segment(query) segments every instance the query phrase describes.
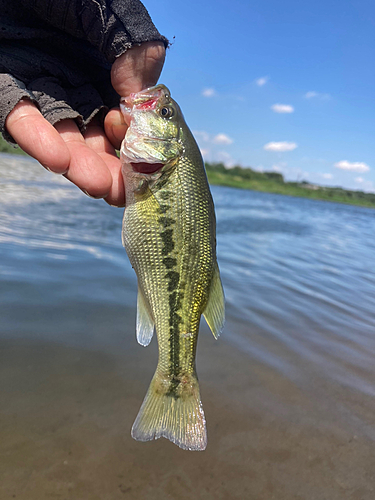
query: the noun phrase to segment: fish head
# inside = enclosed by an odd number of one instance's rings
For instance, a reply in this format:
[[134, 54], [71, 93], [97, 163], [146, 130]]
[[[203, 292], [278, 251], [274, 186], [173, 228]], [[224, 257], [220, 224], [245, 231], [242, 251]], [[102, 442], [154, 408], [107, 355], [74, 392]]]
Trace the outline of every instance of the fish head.
[[126, 134], [121, 146], [121, 156], [124, 170], [129, 169], [144, 174], [153, 174], [160, 171], [164, 171], [173, 166], [182, 154], [184, 149], [180, 139], [181, 131], [181, 124], [184, 120], [179, 106], [171, 97], [168, 88], [163, 85], [157, 85], [121, 99], [120, 107], [128, 127]]

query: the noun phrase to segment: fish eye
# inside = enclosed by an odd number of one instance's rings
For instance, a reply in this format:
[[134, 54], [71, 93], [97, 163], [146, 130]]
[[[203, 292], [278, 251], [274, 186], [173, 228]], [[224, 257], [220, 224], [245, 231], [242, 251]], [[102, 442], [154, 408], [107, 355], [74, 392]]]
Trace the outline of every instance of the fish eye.
[[173, 116], [174, 114], [174, 109], [171, 107], [166, 106], [162, 107], [160, 111], [160, 115], [164, 118], [169, 118]]

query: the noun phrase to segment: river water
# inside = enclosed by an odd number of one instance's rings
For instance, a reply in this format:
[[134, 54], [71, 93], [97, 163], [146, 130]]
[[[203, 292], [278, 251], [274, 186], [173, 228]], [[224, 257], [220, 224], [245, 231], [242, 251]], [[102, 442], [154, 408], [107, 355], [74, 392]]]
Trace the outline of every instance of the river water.
[[188, 499], [344, 499], [373, 500], [375, 491], [375, 210], [353, 206], [212, 186], [218, 222], [218, 256], [226, 297], [226, 328], [217, 342], [203, 323], [198, 348], [197, 366], [209, 433], [208, 449], [202, 453], [184, 452], [165, 440], [143, 444], [130, 439], [130, 429], [156, 365], [157, 349], [155, 340], [146, 350], [135, 344], [136, 279], [121, 243], [121, 210], [88, 198], [63, 178], [50, 173], [28, 158], [2, 155], [0, 159], [0, 472], [0, 498], [37, 499]]

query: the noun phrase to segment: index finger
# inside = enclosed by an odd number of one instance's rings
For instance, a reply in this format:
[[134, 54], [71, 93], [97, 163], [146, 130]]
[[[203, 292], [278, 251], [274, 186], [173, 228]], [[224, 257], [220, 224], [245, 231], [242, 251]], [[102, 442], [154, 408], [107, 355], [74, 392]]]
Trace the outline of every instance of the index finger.
[[114, 108], [109, 111], [105, 117], [104, 124], [104, 129], [107, 137], [115, 149], [120, 149], [121, 143], [124, 138], [126, 133], [127, 127], [126, 123], [125, 123], [121, 112], [119, 108]]
[[42, 115], [36, 106], [31, 101], [25, 100], [21, 100], [15, 107], [8, 116], [5, 123], [5, 126], [8, 132], [22, 149], [31, 156], [40, 162], [43, 166], [56, 173], [63, 174], [67, 172], [70, 162], [70, 153], [65, 143], [57, 131]]

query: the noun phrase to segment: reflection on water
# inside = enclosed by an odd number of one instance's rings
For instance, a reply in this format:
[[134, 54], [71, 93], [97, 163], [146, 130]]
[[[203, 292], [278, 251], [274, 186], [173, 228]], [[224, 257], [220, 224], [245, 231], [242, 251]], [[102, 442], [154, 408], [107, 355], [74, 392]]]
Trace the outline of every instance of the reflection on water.
[[[218, 256], [227, 300], [227, 324], [222, 336], [217, 344], [203, 332], [198, 354], [198, 367], [203, 385], [213, 392], [224, 390], [229, 401], [237, 396], [247, 410], [271, 411], [274, 419], [303, 422], [314, 427], [334, 425], [369, 439], [375, 439], [375, 255], [375, 211], [370, 209], [221, 187], [212, 187], [218, 222]], [[63, 178], [46, 172], [32, 160], [4, 155], [0, 157], [0, 311], [2, 319], [0, 339], [24, 339], [52, 340], [66, 345], [90, 347], [116, 354], [120, 336], [111, 332], [131, 331], [126, 340], [126, 349], [135, 349], [134, 328], [136, 280], [121, 243], [121, 225], [122, 211], [86, 197]], [[220, 366], [211, 367], [214, 350], [217, 356], [223, 356]], [[246, 364], [230, 365], [232, 358], [246, 359]], [[250, 389], [240, 381], [251, 380], [251, 397], [245, 396]], [[222, 443], [230, 444], [225, 433]]]

